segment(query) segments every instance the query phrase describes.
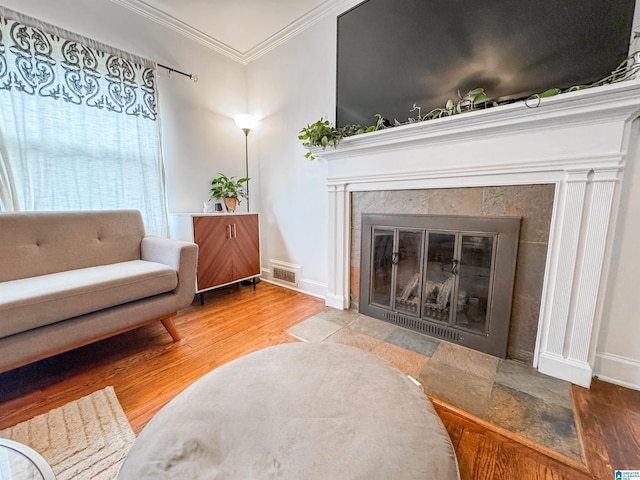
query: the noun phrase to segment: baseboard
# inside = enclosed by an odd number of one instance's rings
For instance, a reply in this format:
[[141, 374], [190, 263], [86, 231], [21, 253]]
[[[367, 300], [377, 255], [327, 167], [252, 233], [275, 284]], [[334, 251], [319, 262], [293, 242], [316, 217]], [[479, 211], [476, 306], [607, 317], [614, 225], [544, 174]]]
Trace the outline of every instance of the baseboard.
[[334, 295], [334, 294], [327, 293], [326, 297], [326, 305], [333, 308], [340, 310], [349, 309], [349, 304], [343, 296]]
[[301, 278], [298, 283], [298, 287], [300, 291], [309, 295], [324, 299], [326, 298], [327, 293], [328, 289], [327, 285], [319, 282], [304, 278]]
[[601, 380], [635, 390], [640, 390], [640, 361], [617, 355], [608, 353], [597, 353], [595, 358], [594, 373]]
[[565, 358], [548, 352], [544, 352], [539, 355], [538, 368], [539, 372], [567, 381], [586, 388], [590, 387], [593, 372], [591, 367], [588, 363]]
[[291, 285], [284, 282], [280, 282], [273, 279], [270, 269], [263, 268], [261, 279], [266, 282], [315, 297], [323, 299], [326, 299], [328, 289], [327, 285], [316, 281], [305, 278], [299, 278], [297, 286]]

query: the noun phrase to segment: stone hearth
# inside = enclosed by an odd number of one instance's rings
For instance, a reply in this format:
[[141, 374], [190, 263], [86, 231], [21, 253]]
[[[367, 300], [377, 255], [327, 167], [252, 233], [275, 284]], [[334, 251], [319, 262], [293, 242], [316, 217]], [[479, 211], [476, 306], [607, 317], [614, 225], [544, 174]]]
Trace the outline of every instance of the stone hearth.
[[610, 237], [615, 221], [624, 166], [629, 154], [636, 151], [638, 136], [636, 120], [640, 111], [640, 82], [630, 81], [542, 99], [538, 108], [529, 108], [522, 102], [480, 111], [378, 131], [345, 139], [336, 149], [314, 150], [314, 154], [325, 159], [328, 165], [329, 211], [329, 267], [327, 305], [341, 309], [349, 308], [351, 267], [351, 201], [353, 192], [444, 189], [476, 187], [503, 187], [519, 185], [553, 185], [554, 195], [534, 352], [532, 363], [541, 372], [588, 387], [592, 376], [595, 345], [600, 324], [602, 300], [610, 256]]

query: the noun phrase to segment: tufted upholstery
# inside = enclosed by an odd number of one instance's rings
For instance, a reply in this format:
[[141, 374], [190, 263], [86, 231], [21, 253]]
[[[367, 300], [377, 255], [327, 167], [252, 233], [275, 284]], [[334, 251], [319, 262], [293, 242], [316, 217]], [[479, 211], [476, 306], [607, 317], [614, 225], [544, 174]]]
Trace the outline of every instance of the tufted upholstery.
[[135, 260], [141, 259], [140, 245], [145, 233], [141, 213], [135, 210], [115, 211], [65, 212], [40, 212], [6, 213], [0, 215], [0, 281], [6, 281], [113, 263]]

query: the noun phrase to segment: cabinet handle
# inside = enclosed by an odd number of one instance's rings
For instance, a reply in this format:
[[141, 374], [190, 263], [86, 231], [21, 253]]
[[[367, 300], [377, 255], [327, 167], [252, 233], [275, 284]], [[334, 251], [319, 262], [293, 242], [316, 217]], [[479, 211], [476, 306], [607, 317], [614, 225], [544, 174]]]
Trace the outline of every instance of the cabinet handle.
[[226, 225], [227, 233], [226, 237], [229, 239], [233, 238], [232, 237], [232, 226], [230, 225]]
[[237, 238], [237, 228], [236, 224], [233, 224], [233, 237], [236, 238]]

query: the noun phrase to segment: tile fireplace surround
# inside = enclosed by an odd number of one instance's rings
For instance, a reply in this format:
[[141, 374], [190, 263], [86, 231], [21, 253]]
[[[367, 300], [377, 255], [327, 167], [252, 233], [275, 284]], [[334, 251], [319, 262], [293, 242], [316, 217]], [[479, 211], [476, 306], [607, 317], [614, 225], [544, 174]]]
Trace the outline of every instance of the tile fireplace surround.
[[480, 111], [388, 129], [345, 139], [336, 149], [314, 149], [314, 155], [326, 159], [328, 166], [329, 210], [329, 265], [327, 305], [339, 309], [349, 308], [351, 193], [371, 191], [546, 184], [555, 184], [555, 192], [533, 364], [540, 372], [586, 387], [590, 385], [612, 238], [625, 162], [635, 160], [638, 141], [637, 119], [640, 114], [640, 82], [634, 80], [542, 99], [538, 108], [529, 108], [522, 102]]

